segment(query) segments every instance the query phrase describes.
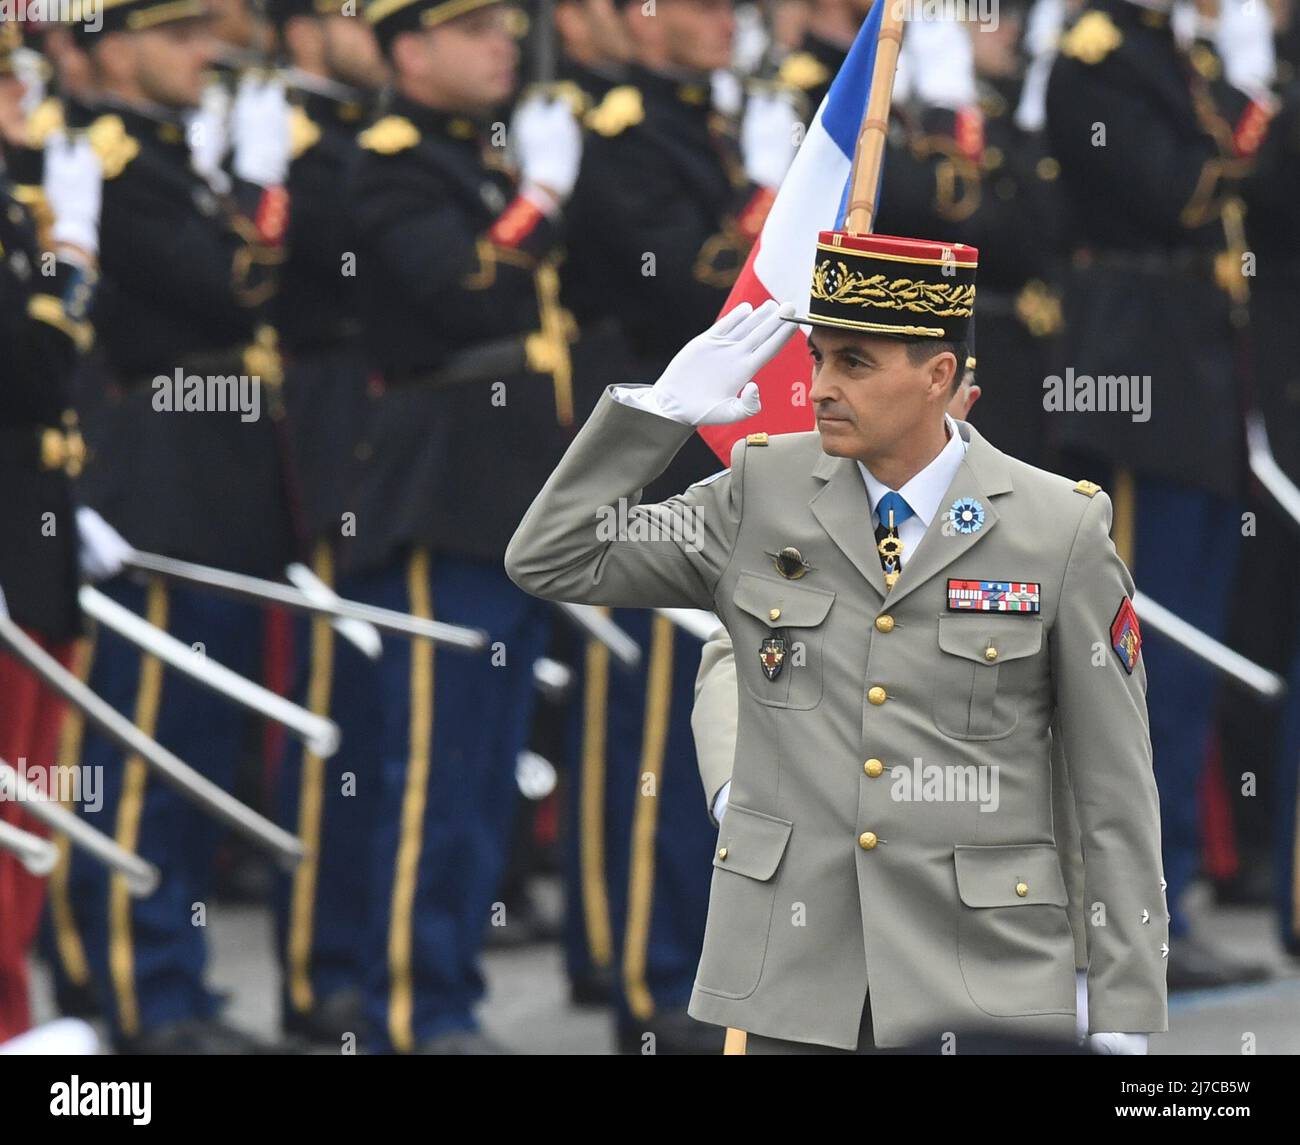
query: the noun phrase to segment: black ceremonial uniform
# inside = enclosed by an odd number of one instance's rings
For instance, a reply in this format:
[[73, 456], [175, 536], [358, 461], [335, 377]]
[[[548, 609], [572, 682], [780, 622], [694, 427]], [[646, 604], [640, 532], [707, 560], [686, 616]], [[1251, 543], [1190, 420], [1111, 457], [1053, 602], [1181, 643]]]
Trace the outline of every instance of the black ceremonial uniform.
[[835, 76], [848, 56], [848, 46], [841, 47], [810, 31], [805, 36], [800, 48], [786, 56], [779, 65], [777, 76], [779, 82], [800, 92], [804, 100], [802, 117], [806, 125], [810, 125]]
[[[275, 319], [284, 363], [285, 422], [303, 543], [317, 577], [347, 597], [352, 589], [337, 573], [340, 554], [354, 534], [355, 451], [370, 403], [366, 393], [367, 369], [361, 347], [355, 240], [345, 182], [356, 154], [356, 134], [368, 115], [368, 94], [295, 71], [289, 71], [291, 160], [287, 182], [291, 207]], [[309, 851], [277, 898], [283, 968], [283, 1015], [289, 1031], [336, 1037], [339, 1029], [354, 1030], [366, 965], [362, 935], [368, 918], [367, 869], [377, 784], [363, 782], [352, 792], [336, 781], [339, 773], [365, 774], [378, 753], [378, 675], [372, 662], [335, 631], [326, 617], [299, 620], [294, 645], [300, 703], [335, 721], [342, 731], [340, 750], [326, 761], [306, 746], [287, 740], [280, 773], [282, 822], [306, 842]]]
[[[83, 485], [89, 501], [137, 548], [259, 574], [279, 576], [291, 547], [282, 465], [277, 439], [279, 364], [270, 329], [261, 325], [273, 293], [284, 202], [277, 189], [237, 188], [248, 209], [213, 193], [194, 171], [180, 114], [107, 103], [87, 130], [103, 170], [99, 292], [92, 312], [97, 336], [94, 367], [86, 372], [86, 434], [93, 461]], [[212, 1043], [194, 1032], [216, 1015], [220, 999], [205, 986], [206, 930], [192, 924], [193, 903], [206, 901], [219, 832], [213, 821], [149, 776], [145, 764], [86, 728], [79, 758], [104, 774], [104, 815], [121, 845], [155, 862], [164, 875], [159, 889], [147, 899], [131, 900], [121, 879], [76, 854], [71, 861], [71, 894], [91, 974], [119, 1042], [147, 1052], [193, 1052]], [[182, 677], [168, 673], [113, 634], [100, 632], [93, 654], [90, 686], [144, 730], [220, 786], [232, 787], [245, 727], [240, 709]], [[257, 677], [261, 669], [262, 612], [249, 605], [152, 579], [146, 588], [122, 575], [101, 587], [117, 601], [242, 675]]]
[[58, 260], [54, 277], [42, 275], [42, 250], [34, 218], [0, 168], [0, 352], [5, 383], [0, 389], [0, 578], [10, 616], [18, 623], [54, 641], [65, 641], [79, 634], [77, 539], [70, 478], [80, 473], [85, 450], [70, 405], [69, 381], [79, 347], [88, 347], [92, 332], [86, 314], [94, 276]]
[[[1188, 52], [1177, 46], [1166, 15], [1119, 0], [1095, 0], [1064, 35], [1047, 90], [1048, 133], [1075, 225], [1061, 358], [1068, 366], [1043, 396], [1061, 444], [1110, 489], [1116, 505], [1115, 545], [1143, 590], [1209, 636], [1222, 637], [1241, 530], [1242, 439], [1232, 302], [1244, 286], [1237, 191], [1267, 130], [1268, 112], [1222, 81], [1222, 66], [1210, 45], [1198, 41]], [[1162, 806], [1162, 839], [1173, 940], [1190, 932], [1179, 899], [1198, 871], [1200, 847], [1195, 792], [1206, 751], [1215, 682], [1207, 671], [1155, 634], [1142, 650], [1152, 684], [1149, 710], [1155, 765]], [[1097, 409], [1103, 376], [1108, 382], [1111, 410]], [[1171, 984], [1181, 973], [1177, 943], [1169, 961]]]
[[387, 113], [359, 135], [360, 153], [350, 184], [351, 213], [358, 229], [357, 263], [366, 350], [374, 375], [357, 492], [356, 593], [366, 600], [486, 630], [494, 644], [492, 653], [435, 652], [427, 643], [386, 642], [379, 666], [383, 701], [378, 826], [370, 842], [373, 918], [368, 934], [366, 1008], [375, 1047], [404, 1053], [444, 1038], [476, 1037], [473, 1007], [485, 989], [477, 964], [491, 905], [504, 868], [516, 803], [515, 764], [528, 739], [534, 702], [532, 664], [548, 647], [550, 612], [510, 584], [501, 563], [506, 543], [567, 442], [574, 416], [569, 345], [577, 331], [560, 304], [558, 225], [520, 194], [475, 121], [396, 98]]

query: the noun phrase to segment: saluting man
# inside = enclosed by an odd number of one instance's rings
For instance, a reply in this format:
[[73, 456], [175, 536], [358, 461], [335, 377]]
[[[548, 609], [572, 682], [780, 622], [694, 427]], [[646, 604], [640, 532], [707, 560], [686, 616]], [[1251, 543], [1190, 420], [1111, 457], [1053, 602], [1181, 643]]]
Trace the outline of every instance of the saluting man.
[[[525, 518], [507, 551], [507, 570], [518, 585], [543, 596], [602, 604], [715, 609], [737, 648], [739, 715], [730, 801], [717, 839], [707, 933], [690, 1008], [693, 1017], [750, 1032], [750, 1052], [930, 1045], [945, 1032], [1070, 1039], [1075, 1027], [1075, 953], [1052, 813], [1051, 754], [1055, 737], [1067, 763], [1082, 846], [1086, 902], [1104, 907], [1105, 925], [1089, 928], [1090, 1027], [1097, 1041], [1142, 1050], [1147, 1032], [1168, 1027], [1164, 973], [1168, 921], [1161, 887], [1158, 800], [1151, 769], [1140, 633], [1129, 576], [1109, 539], [1110, 499], [1095, 486], [1038, 471], [994, 449], [969, 425], [944, 415], [964, 369], [978, 251], [965, 245], [822, 231], [807, 314], [817, 432], [738, 442], [730, 469], [661, 504], [637, 505], [638, 494], [700, 425], [736, 422], [759, 409], [754, 375], [793, 334], [793, 307], [739, 305], [681, 350], [654, 386], [610, 389]], [[614, 503], [630, 516], [626, 537], [603, 540], [594, 526]]]

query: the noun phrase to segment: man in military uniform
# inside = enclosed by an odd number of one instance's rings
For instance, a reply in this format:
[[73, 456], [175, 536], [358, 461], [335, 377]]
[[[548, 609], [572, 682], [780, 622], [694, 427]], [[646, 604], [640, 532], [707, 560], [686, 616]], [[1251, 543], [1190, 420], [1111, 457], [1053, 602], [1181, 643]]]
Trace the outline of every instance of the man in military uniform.
[[[21, 45], [18, 23], [0, 19], [0, 357], [7, 366], [0, 397], [0, 608], [62, 664], [69, 665], [81, 627], [77, 600], [79, 527], [75, 518], [72, 481], [85, 463], [85, 450], [70, 401], [70, 377], [79, 353], [88, 347], [93, 334], [87, 314], [94, 287], [99, 215], [99, 176], [95, 157], [83, 140], [73, 141], [58, 133], [42, 181], [20, 185], [12, 181], [8, 162], [13, 153], [40, 155], [40, 148], [27, 132], [22, 110], [23, 84], [14, 71], [14, 55]], [[2, 853], [0, 865], [0, 1043], [30, 1026], [26, 961], [41, 912], [45, 883], [25, 870], [14, 855]], [[55, 763], [61, 704], [20, 661], [0, 652], [0, 757], [28, 778], [31, 769], [46, 769]], [[17, 804], [0, 800], [0, 819], [28, 831], [41, 831]], [[94, 569], [94, 549], [81, 558]]]
[[[1155, 600], [1213, 638], [1223, 637], [1241, 537], [1242, 434], [1235, 330], [1245, 314], [1240, 188], [1269, 129], [1270, 107], [1227, 84], [1212, 44], [1201, 36], [1186, 51], [1178, 45], [1163, 5], [1095, 0], [1064, 35], [1048, 88], [1048, 133], [1075, 224], [1061, 358], [1069, 367], [1043, 397], [1060, 445], [1115, 490], [1115, 545]], [[1232, 964], [1207, 947], [1192, 930], [1182, 901], [1200, 866], [1197, 788], [1206, 761], [1215, 682], [1209, 670], [1158, 636], [1146, 649], [1152, 681], [1151, 727], [1160, 793], [1171, 920], [1170, 986], [1189, 988], [1260, 976], [1263, 968]]]
[[[89, 502], [137, 548], [265, 576], [280, 575], [289, 552], [290, 532], [277, 434], [279, 366], [265, 312], [272, 295], [284, 214], [274, 123], [235, 142], [233, 197], [219, 199], [194, 171], [183, 116], [198, 104], [211, 52], [204, 5], [199, 1], [126, 0], [103, 8], [104, 30], [89, 38], [101, 110], [87, 132], [104, 172], [99, 285], [93, 315], [97, 339], [86, 435], [95, 460], [82, 481]], [[82, 765], [103, 769], [105, 818], [120, 844], [159, 865], [164, 881], [152, 897], [133, 901], [124, 879], [76, 855], [71, 872], [72, 895], [89, 965], [119, 1047], [142, 1052], [232, 1052], [255, 1044], [214, 1021], [219, 999], [204, 986], [205, 928], [195, 917], [209, 895], [218, 828], [168, 788], [150, 781], [144, 763], [87, 730], [79, 755]], [[187, 680], [163, 677], [160, 664], [111, 634], [102, 634], [93, 653], [90, 685], [148, 733], [219, 784], [231, 785], [244, 728], [238, 709]], [[153, 581], [147, 588], [117, 577], [104, 590], [160, 627], [246, 676], [258, 672], [262, 616], [254, 607]]]
[[[622, 28], [634, 54], [625, 79], [589, 111], [582, 169], [568, 215], [567, 297], [582, 329], [619, 346], [574, 359], [580, 418], [591, 411], [610, 375], [650, 381], [661, 372], [678, 344], [721, 310], [794, 153], [796, 116], [788, 96], [769, 92], [751, 96], [737, 146], [734, 129], [712, 104], [710, 74], [730, 65], [735, 20], [730, 0], [667, 0], [649, 16], [636, 4], [621, 5]], [[712, 832], [698, 805], [689, 720], [700, 644], [663, 617], [628, 609], [613, 616], [645, 651], [641, 668], [631, 672], [612, 667], [607, 649], [589, 643], [571, 731], [571, 828], [568, 840], [569, 972], [580, 976], [587, 964], [612, 973], [619, 1044], [628, 1051], [661, 1053], [717, 1050], [718, 1034], [689, 1020], [685, 1012], [704, 928]], [[684, 449], [660, 487], [666, 493], [716, 470], [716, 459], [700, 439]]]
[[805, 122], [810, 123], [845, 60], [863, 21], [870, 10], [872, 0], [810, 0], [808, 7], [810, 11], [800, 47], [784, 56], [780, 61], [777, 73], [778, 81], [803, 93]]
[[387, 645], [379, 665], [384, 699], [382, 748], [376, 762], [380, 826], [372, 842], [367, 1010], [374, 1046], [397, 1052], [489, 1052], [498, 1047], [478, 1030], [473, 1008], [484, 991], [478, 961], [487, 925], [509, 923], [492, 909], [515, 813], [515, 759], [526, 745], [534, 702], [532, 664], [547, 646], [550, 612], [511, 586], [499, 564], [509, 535], [556, 458], [574, 420], [570, 345], [576, 330], [559, 304], [558, 247], [561, 212], [577, 175], [582, 140], [567, 102], [525, 100], [507, 134], [522, 172], [507, 169], [485, 130], [491, 115], [513, 92], [518, 52], [507, 11], [500, 4], [439, 0], [376, 0], [366, 11], [393, 70], [395, 93], [387, 112], [358, 136], [362, 152], [350, 185], [365, 344], [373, 372], [350, 558], [361, 598], [488, 631], [494, 647], [487, 656], [437, 651], [430, 644]]
[[[337, 582], [336, 565], [351, 529], [353, 457], [368, 406], [353, 237], [344, 183], [356, 152], [355, 135], [368, 116], [386, 71], [372, 29], [361, 15], [342, 15], [337, 4], [287, 0], [270, 8], [288, 65], [279, 75], [289, 94], [290, 164], [287, 183], [291, 206], [275, 321], [284, 360], [286, 418], [303, 541], [317, 577], [348, 596], [350, 590]], [[377, 783], [360, 781], [352, 791], [343, 778], [371, 774], [378, 747], [378, 679], [372, 663], [323, 617], [298, 625], [294, 644], [305, 705], [340, 724], [341, 750], [326, 762], [305, 746], [290, 743], [281, 773], [283, 820], [309, 848], [279, 899], [286, 1029], [333, 1041], [360, 1028], [360, 1001], [366, 967], [358, 937], [365, 929], [368, 909], [367, 870]]]
[[[604, 541], [590, 523], [605, 504], [630, 503], [699, 425], [736, 422], [759, 410], [755, 376], [792, 333], [793, 306], [736, 307], [680, 352], [653, 387], [616, 386], [606, 395], [510, 543], [509, 575], [534, 593], [594, 603], [715, 609], [734, 639], [741, 690], [733, 789], [716, 848], [708, 929], [691, 1005], [693, 1017], [751, 1032], [751, 1051], [931, 1046], [945, 1030], [1070, 1039], [1075, 1029], [1075, 955], [1053, 822], [1049, 759], [1054, 739], [1062, 740], [1081, 832], [1087, 899], [1107, 904], [1107, 924], [1090, 935], [1091, 1029], [1098, 1040], [1124, 1040], [1140, 1052], [1147, 1031], [1166, 1029], [1158, 809], [1145, 721], [1145, 675], [1131, 581], [1107, 536], [1111, 501], [1092, 483], [1065, 480], [1017, 462], [944, 413], [964, 369], [977, 251], [961, 245], [823, 231], [818, 246], [808, 323], [819, 434], [758, 435], [733, 449], [731, 469], [667, 501], [630, 510], [640, 529]], [[910, 774], [924, 765], [940, 772], [940, 791], [925, 797]], [[894, 298], [848, 288], [883, 277], [898, 284]], [[690, 520], [702, 523], [703, 544], [684, 544]], [[970, 777], [984, 774], [989, 786], [977, 797]]]

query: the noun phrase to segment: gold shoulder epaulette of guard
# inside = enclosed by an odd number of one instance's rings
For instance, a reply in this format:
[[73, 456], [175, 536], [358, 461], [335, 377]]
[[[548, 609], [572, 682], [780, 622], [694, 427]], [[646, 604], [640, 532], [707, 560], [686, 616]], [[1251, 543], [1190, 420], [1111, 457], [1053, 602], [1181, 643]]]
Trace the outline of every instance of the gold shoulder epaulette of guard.
[[420, 142], [420, 132], [410, 120], [402, 116], [390, 115], [380, 119], [358, 135], [358, 143], [364, 149], [378, 154], [391, 155], [413, 147]]
[[96, 118], [87, 130], [87, 137], [100, 162], [103, 178], [111, 180], [120, 175], [125, 168], [139, 153], [139, 142], [127, 132], [123, 121], [118, 115], [106, 114]]
[[1119, 29], [1107, 13], [1097, 10], [1091, 10], [1084, 13], [1071, 29], [1062, 36], [1060, 47], [1062, 55], [1079, 60], [1086, 65], [1095, 65], [1101, 62], [1122, 43], [1123, 37]]
[[780, 83], [802, 90], [808, 90], [826, 82], [830, 77], [829, 70], [809, 52], [797, 51], [786, 57], [779, 66], [777, 78]]
[[642, 122], [644, 118], [644, 108], [641, 91], [632, 85], [621, 85], [611, 89], [596, 107], [591, 109], [584, 118], [585, 125], [598, 134], [608, 137], [616, 136], [628, 128]]
[[296, 160], [316, 144], [321, 139], [321, 129], [309, 116], [301, 106], [294, 105], [290, 111], [289, 127], [290, 131], [291, 159]]

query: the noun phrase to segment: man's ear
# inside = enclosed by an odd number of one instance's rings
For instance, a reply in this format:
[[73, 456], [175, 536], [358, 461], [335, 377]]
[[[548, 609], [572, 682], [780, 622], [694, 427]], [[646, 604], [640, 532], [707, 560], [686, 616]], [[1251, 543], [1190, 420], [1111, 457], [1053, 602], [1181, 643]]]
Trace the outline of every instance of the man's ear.
[[931, 386], [944, 396], [946, 406], [953, 387], [953, 383], [957, 368], [957, 358], [951, 351], [943, 351], [932, 358], [930, 363], [931, 373]]

